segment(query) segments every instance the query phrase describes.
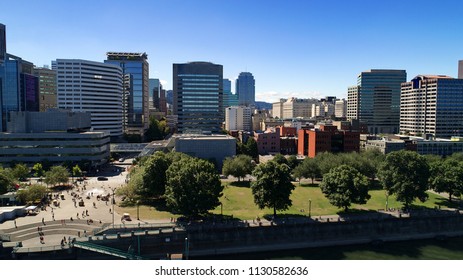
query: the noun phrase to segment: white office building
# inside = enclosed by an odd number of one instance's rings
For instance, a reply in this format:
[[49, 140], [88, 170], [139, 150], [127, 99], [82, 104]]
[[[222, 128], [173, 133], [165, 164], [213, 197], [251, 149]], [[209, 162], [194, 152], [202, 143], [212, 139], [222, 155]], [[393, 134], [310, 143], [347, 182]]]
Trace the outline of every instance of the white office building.
[[57, 97], [58, 108], [65, 109], [69, 109], [76, 112], [87, 112], [91, 113], [91, 126], [94, 131], [105, 131], [109, 132], [111, 137], [117, 137], [122, 135], [123, 131], [122, 76], [122, 71], [119, 66], [97, 62], [75, 59], [58, 59], [52, 62], [52, 67], [57, 73]]
[[226, 108], [225, 113], [225, 129], [228, 131], [237, 130], [252, 131], [252, 112], [250, 107], [240, 106], [234, 106]]

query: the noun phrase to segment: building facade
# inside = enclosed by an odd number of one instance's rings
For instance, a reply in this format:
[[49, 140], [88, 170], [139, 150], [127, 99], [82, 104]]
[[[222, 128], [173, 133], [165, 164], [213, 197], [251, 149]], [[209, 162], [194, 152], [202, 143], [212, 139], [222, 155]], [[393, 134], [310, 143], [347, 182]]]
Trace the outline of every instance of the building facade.
[[38, 77], [39, 97], [39, 110], [44, 113], [48, 109], [53, 108], [57, 108], [57, 92], [56, 79], [57, 81], [56, 71], [43, 67], [35, 67], [33, 74]]
[[395, 70], [373, 69], [368, 71], [359, 73], [357, 81], [357, 87], [348, 87], [348, 119], [356, 119], [367, 124], [370, 134], [390, 133], [398, 133], [399, 129], [400, 115], [400, 97], [401, 83], [406, 81], [406, 70]]
[[228, 79], [223, 79], [223, 105], [224, 109], [234, 106], [238, 106], [238, 97], [237, 95], [232, 93], [231, 88], [231, 81]]
[[217, 133], [221, 131], [222, 123], [224, 119], [223, 106], [223, 66], [207, 62], [192, 62], [184, 64], [173, 64], [173, 114], [178, 116], [178, 133], [200, 133], [204, 132], [213, 133]]
[[283, 104], [288, 100], [286, 99], [281, 99], [277, 102], [272, 103], [272, 114], [273, 118], [283, 118]]
[[346, 118], [347, 116], [347, 101], [344, 99], [340, 99], [342, 100], [336, 100], [335, 103], [335, 117], [340, 118]]
[[258, 149], [258, 153], [261, 155], [273, 154], [277, 154], [281, 152], [280, 145], [280, 136], [279, 132], [273, 131], [266, 131], [262, 133], [259, 133], [255, 132], [254, 134], [254, 138], [257, 144]]
[[450, 77], [441, 75], [421, 75], [416, 77], [410, 82], [402, 84], [400, 120], [400, 133], [408, 135], [423, 136], [432, 135], [433, 137], [448, 138], [459, 135], [463, 133], [463, 79], [454, 79]]
[[9, 120], [9, 113], [16, 111], [39, 111], [38, 80], [38, 78], [33, 75], [33, 64], [19, 57], [6, 53], [4, 62], [0, 66], [0, 76], [2, 89], [1, 92], [1, 105], [2, 117], [1, 125], [2, 131], [6, 131], [6, 124]]
[[318, 154], [324, 152], [330, 152], [334, 153], [345, 152], [359, 152], [360, 146], [360, 133], [351, 131], [338, 130], [336, 126], [330, 125], [320, 125], [318, 129], [300, 129], [298, 132], [298, 155], [314, 158]]
[[124, 132], [130, 134], [136, 134], [143, 135], [149, 124], [149, 110], [150, 106], [149, 102], [150, 98], [149, 83], [149, 67], [147, 53], [111, 52], [107, 52], [107, 58], [104, 62], [108, 64], [116, 65], [120, 67], [124, 76], [124, 110]]
[[255, 104], [255, 81], [253, 76], [252, 73], [246, 72], [241, 72], [236, 80], [235, 87], [236, 88], [235, 93], [238, 97], [239, 104], [237, 105], [244, 106], [254, 106]]
[[459, 60], [458, 67], [458, 79], [463, 79], [463, 60]]
[[314, 104], [318, 105], [319, 101], [315, 99], [307, 99], [291, 98], [282, 104], [283, 108], [283, 112], [282, 117], [283, 119], [300, 118], [308, 118], [312, 117], [312, 105]]
[[118, 66], [104, 63], [75, 59], [58, 59], [52, 62], [52, 66], [57, 74], [57, 96], [58, 108], [63, 109], [68, 109], [75, 112], [87, 112], [91, 113], [91, 117], [92, 129], [96, 131], [108, 131], [112, 137], [120, 137], [123, 133], [122, 124], [123, 120], [122, 95], [122, 69]]
[[236, 130], [252, 131], [252, 110], [250, 107], [240, 106], [232, 106], [234, 107], [229, 107], [225, 109], [225, 128], [227, 131]]

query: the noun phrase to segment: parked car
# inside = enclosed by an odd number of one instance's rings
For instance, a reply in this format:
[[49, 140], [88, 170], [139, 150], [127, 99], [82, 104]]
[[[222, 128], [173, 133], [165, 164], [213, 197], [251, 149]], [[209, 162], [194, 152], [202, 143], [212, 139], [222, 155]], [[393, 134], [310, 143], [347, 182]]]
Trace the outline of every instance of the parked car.
[[96, 178], [98, 179], [96, 180], [101, 181], [108, 181], [108, 178], [103, 176], [100, 176]]

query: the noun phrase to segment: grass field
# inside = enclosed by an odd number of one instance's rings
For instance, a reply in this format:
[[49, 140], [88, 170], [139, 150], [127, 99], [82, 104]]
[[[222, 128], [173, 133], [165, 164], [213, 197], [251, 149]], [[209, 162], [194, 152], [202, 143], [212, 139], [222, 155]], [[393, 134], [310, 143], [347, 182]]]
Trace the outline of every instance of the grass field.
[[[224, 187], [223, 195], [220, 200], [223, 205], [222, 210], [224, 215], [240, 219], [255, 219], [257, 216], [262, 217], [273, 214], [273, 209], [259, 209], [254, 203], [251, 190], [249, 187], [249, 182], [225, 182]], [[299, 185], [295, 183], [296, 187], [291, 196], [292, 206], [286, 211], [276, 212], [281, 216], [309, 216], [309, 200], [311, 200], [311, 207], [310, 211], [312, 216], [340, 214], [345, 213], [340, 209], [330, 204], [321, 191], [318, 185], [305, 184]], [[385, 190], [370, 190], [371, 199], [364, 205], [352, 205], [349, 212], [377, 211], [379, 209], [385, 209], [386, 203]], [[172, 217], [180, 217], [169, 212], [157, 210], [153, 207], [141, 205], [139, 209], [140, 220], [146, 220], [169, 219]], [[442, 197], [429, 192], [429, 199], [423, 203], [416, 201], [413, 206], [416, 207], [433, 208], [437, 206], [447, 207], [456, 205], [448, 205], [447, 201]], [[129, 212], [133, 218], [137, 216], [137, 207], [118, 207], [118, 212]], [[401, 208], [402, 204], [396, 201], [392, 195], [388, 200], [388, 208]], [[221, 206], [210, 212], [216, 214], [221, 214]]]

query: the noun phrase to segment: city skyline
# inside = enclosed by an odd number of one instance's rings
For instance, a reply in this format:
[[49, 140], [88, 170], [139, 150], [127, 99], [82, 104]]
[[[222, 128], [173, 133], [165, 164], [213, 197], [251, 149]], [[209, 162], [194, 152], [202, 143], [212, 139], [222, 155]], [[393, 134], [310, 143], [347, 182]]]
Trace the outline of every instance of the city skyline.
[[188, 2], [184, 1], [138, 1], [131, 5], [121, 1], [91, 1], [68, 2], [59, 1], [23, 2], [4, 0], [0, 17], [6, 26], [7, 52], [21, 57], [37, 66], [50, 65], [53, 59], [80, 59], [103, 62], [107, 52], [147, 52], [150, 65], [150, 78], [160, 78], [165, 89], [172, 89], [172, 64], [194, 61], [207, 61], [224, 66], [224, 78], [234, 81], [241, 72], [252, 72], [256, 81], [256, 100], [271, 102], [290, 97], [306, 98], [330, 96], [347, 97], [347, 88], [355, 84], [357, 75], [370, 69], [403, 69], [407, 71], [409, 80], [420, 74], [439, 74], [457, 77], [458, 61], [463, 59], [462, 38], [456, 35], [463, 24], [463, 18], [459, 16], [463, 1], [443, 1], [438, 5], [430, 1], [352, 1], [222, 1], [219, 6], [215, 1], [205, 0]]

